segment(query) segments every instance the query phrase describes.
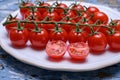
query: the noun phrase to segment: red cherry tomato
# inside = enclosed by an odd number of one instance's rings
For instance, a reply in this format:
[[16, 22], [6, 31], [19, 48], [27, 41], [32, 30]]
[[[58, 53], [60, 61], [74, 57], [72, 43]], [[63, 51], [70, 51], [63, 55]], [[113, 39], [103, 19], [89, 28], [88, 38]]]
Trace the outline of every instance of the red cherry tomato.
[[67, 5], [63, 3], [60, 3], [56, 5], [56, 7], [54, 11], [58, 13], [59, 14], [64, 13], [64, 9], [68, 8], [68, 6]]
[[[54, 24], [42, 24], [42, 28], [46, 29], [49, 34], [51, 31], [52, 30], [56, 27], [55, 26]], [[49, 22], [56, 22], [54, 21], [46, 21]]]
[[[69, 33], [72, 29], [75, 29], [75, 26], [74, 25], [66, 24], [61, 24], [60, 26], [67, 32]], [[71, 23], [75, 23], [75, 21], [73, 20], [63, 20], [63, 22]]]
[[85, 12], [81, 14], [83, 15], [79, 16], [79, 15], [74, 18], [75, 21], [78, 22], [84, 18], [86, 19], [90, 19], [90, 15], [87, 13]]
[[41, 6], [44, 7], [49, 7], [51, 5], [49, 3], [45, 2], [38, 5], [40, 6], [36, 9], [41, 13], [42, 16], [46, 11], [47, 13], [48, 9], [49, 8], [40, 8]]
[[95, 12], [99, 12], [99, 9], [97, 7], [93, 6], [89, 6], [87, 9], [87, 12], [90, 14], [94, 14]]
[[84, 11], [84, 7], [80, 4], [74, 4], [71, 8], [75, 15], [77, 15], [77, 12], [82, 11]]
[[63, 57], [67, 49], [67, 47], [66, 43], [60, 40], [55, 41], [53, 40], [54, 41], [49, 41], [46, 47], [46, 53], [47, 53], [49, 57], [54, 58], [56, 59], [61, 58]]
[[80, 32], [76, 32], [74, 29], [70, 31], [68, 37], [70, 43], [81, 42], [86, 42], [86, 38], [87, 34], [86, 36], [87, 33], [84, 31]]
[[[33, 22], [38, 22], [38, 20], [33, 21], [35, 20], [31, 20], [32, 23], [25, 23], [24, 27], [29, 31], [31, 31], [35, 29], [35, 27]], [[39, 29], [41, 26], [41, 24], [38, 24]]]
[[104, 34], [99, 32], [100, 33], [97, 33], [93, 35], [88, 38], [88, 43], [89, 47], [92, 52], [100, 52], [105, 51], [107, 45], [107, 41], [105, 35]]
[[83, 42], [76, 42], [78, 43], [73, 43], [69, 44], [68, 48], [68, 52], [71, 57], [72, 58], [76, 60], [79, 60], [84, 59], [88, 56], [89, 52], [89, 48], [87, 44]]
[[29, 11], [25, 13], [24, 19], [28, 18], [28, 17], [33, 15], [35, 19], [39, 20], [43, 20], [42, 19], [41, 17], [42, 17], [40, 13], [37, 11], [33, 12]]
[[[23, 18], [24, 16], [26, 13], [26, 12], [30, 11], [30, 8], [20, 8], [20, 12]], [[26, 2], [28, 3], [24, 3], [19, 6], [24, 7], [34, 6], [34, 4], [30, 2]]]
[[94, 23], [95, 22], [99, 20], [101, 22], [99, 23], [107, 24], [109, 19], [107, 15], [108, 14], [106, 14], [103, 12], [95, 12], [92, 19]]
[[107, 35], [107, 39], [110, 49], [115, 50], [119, 50], [120, 52], [120, 32], [118, 31], [113, 34], [111, 34]]
[[[5, 25], [6, 31], [9, 33], [11, 29], [14, 29], [12, 28], [17, 26], [17, 22], [13, 22], [15, 23], [9, 23]], [[13, 18], [15, 19], [11, 19], [8, 21], [15, 21], [20, 19], [17, 18]]]
[[61, 40], [65, 42], [66, 42], [68, 38], [68, 34], [67, 33], [64, 29], [60, 28], [59, 27], [59, 31], [54, 30], [50, 32], [49, 36], [50, 38], [50, 40]]
[[56, 12], [45, 12], [42, 17], [42, 19], [45, 19], [47, 16], [50, 20], [59, 21], [60, 19], [60, 18]]
[[113, 20], [113, 24], [114, 23], [117, 25], [111, 27], [115, 28], [116, 31], [120, 31], [120, 20]]
[[102, 32], [104, 35], [108, 35], [108, 31], [107, 33], [108, 29], [108, 28], [105, 27], [108, 25], [104, 24], [100, 24], [96, 27], [94, 27], [95, 32], [98, 28], [98, 32]]
[[[91, 32], [91, 30], [89, 26], [81, 26], [79, 27], [82, 28], [84, 27], [84, 31], [86, 31], [89, 35]], [[90, 20], [86, 22], [83, 22], [83, 24], [90, 25], [88, 24], [92, 24], [94, 23]]]
[[9, 33], [10, 40], [13, 46], [17, 47], [21, 47], [19, 48], [24, 47], [25, 47], [26, 44], [28, 40], [28, 33], [27, 29], [20, 30], [14, 29], [12, 29]]
[[67, 17], [72, 18], [74, 18], [76, 16], [72, 10], [68, 10], [70, 11], [67, 11], [67, 13], [61, 13], [60, 16], [61, 20], [62, 19], [67, 16]]
[[41, 30], [39, 32], [33, 31], [30, 32], [30, 36], [29, 36], [32, 47], [36, 49], [45, 49], [47, 43], [49, 39], [47, 31], [45, 29], [41, 28]]

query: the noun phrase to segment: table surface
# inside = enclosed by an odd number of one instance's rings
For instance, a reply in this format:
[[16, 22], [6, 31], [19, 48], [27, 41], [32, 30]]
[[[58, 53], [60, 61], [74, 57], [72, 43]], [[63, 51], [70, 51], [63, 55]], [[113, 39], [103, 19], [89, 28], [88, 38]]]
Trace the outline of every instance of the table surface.
[[[26, 64], [23, 63], [17, 60], [8, 54], [0, 47], [0, 80], [120, 80], [120, 63], [106, 68], [94, 71], [84, 72], [70, 72], [58, 71], [54, 71], [46, 70], [39, 68]], [[19, 0], [0, 0], [0, 21], [5, 18], [8, 14], [18, 9], [18, 1], [21, 1]], [[116, 9], [120, 11], [120, 0], [79, 0], [81, 1], [85, 1], [90, 3], [99, 4], [105, 4], [103, 5], [108, 6], [112, 8]]]

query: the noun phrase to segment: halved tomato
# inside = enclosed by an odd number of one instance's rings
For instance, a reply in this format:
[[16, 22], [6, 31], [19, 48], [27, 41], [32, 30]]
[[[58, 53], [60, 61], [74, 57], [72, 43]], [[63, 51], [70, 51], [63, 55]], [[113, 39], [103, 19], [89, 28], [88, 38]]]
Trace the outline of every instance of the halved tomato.
[[60, 40], [51, 40], [53, 41], [49, 41], [46, 47], [46, 53], [47, 53], [49, 57], [58, 59], [63, 57], [67, 49], [67, 47], [66, 43]]
[[86, 59], [87, 55], [88, 57], [89, 52], [89, 48], [87, 44], [83, 42], [75, 42], [77, 43], [73, 43], [69, 44], [68, 48], [68, 52], [72, 59], [79, 60]]

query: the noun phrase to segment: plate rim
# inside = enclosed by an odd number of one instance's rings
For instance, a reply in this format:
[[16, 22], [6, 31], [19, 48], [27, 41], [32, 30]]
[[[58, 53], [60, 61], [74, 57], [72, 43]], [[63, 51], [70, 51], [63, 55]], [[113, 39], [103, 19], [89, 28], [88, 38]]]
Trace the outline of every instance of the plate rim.
[[[113, 60], [112, 59], [111, 63], [107, 63], [103, 65], [99, 66], [94, 66], [87, 69], [82, 69], [78, 68], [80, 69], [68, 68], [64, 67], [60, 68], [59, 66], [59, 68], [51, 66], [39, 65], [30, 61], [26, 61], [26, 58], [22, 59], [24, 58], [19, 58], [21, 57], [14, 55], [17, 54], [11, 51], [7, 48], [6, 49], [4, 43], [3, 45], [4, 41], [3, 43], [1, 38], [0, 40], [0, 44], [1, 48], [5, 50], [6, 52], [15, 58], [21, 61], [21, 62], [36, 66], [41, 68], [51, 70], [64, 71], [70, 71], [74, 72], [87, 71], [91, 71], [100, 69], [105, 67], [110, 66], [114, 64], [116, 64], [120, 62], [120, 61], [118, 58], [117, 60], [112, 58]], [[105, 6], [97, 5], [89, 3], [83, 2], [82, 3], [93, 5], [99, 7], [99, 6], [102, 7], [109, 9], [110, 11], [114, 9]], [[0, 24], [1, 26], [2, 24], [5, 20], [7, 18], [3, 18], [5, 19], [1, 21]], [[120, 14], [120, 12], [118, 12], [117, 10], [113, 13]], [[18, 10], [12, 13], [12, 14], [18, 11]], [[116, 56], [120, 58], [120, 54], [119, 56]], [[55, 1], [51, 1], [49, 2], [53, 2]], [[70, 2], [72, 2], [71, 0]]]

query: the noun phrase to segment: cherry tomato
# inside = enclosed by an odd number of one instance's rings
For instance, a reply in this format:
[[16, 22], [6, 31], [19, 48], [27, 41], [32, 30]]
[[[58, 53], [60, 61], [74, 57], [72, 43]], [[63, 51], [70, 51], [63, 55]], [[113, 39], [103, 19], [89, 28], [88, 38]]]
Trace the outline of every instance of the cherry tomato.
[[[72, 29], [75, 29], [75, 26], [74, 25], [66, 24], [61, 24], [60, 26], [67, 32], [69, 33]], [[71, 23], [75, 23], [75, 21], [73, 20], [63, 20], [63, 22]]]
[[27, 29], [20, 30], [14, 29], [12, 29], [9, 33], [10, 40], [13, 46], [16, 47], [21, 47], [19, 48], [24, 47], [25, 47], [26, 44], [28, 40], [28, 33]]
[[[38, 5], [41, 6], [36, 9], [41, 13], [42, 16], [46, 11], [47, 13], [48, 9], [49, 8], [44, 8], [45, 7], [49, 7], [51, 5], [49, 3], [45, 2], [42, 3]], [[42, 6], [43, 8], [39, 8]]]
[[50, 36], [50, 40], [61, 40], [65, 42], [66, 42], [68, 38], [67, 39], [68, 35], [67, 32], [62, 28], [58, 28], [60, 29], [56, 31], [56, 30], [51, 31], [49, 35]]
[[97, 7], [93, 6], [89, 6], [87, 9], [87, 12], [90, 14], [94, 14], [95, 12], [99, 12], [99, 9]]
[[[9, 23], [5, 25], [6, 31], [9, 33], [11, 29], [14, 29], [12, 28], [17, 26], [17, 23], [15, 22], [13, 23]], [[8, 21], [15, 21], [20, 19], [17, 18], [13, 18], [15, 19], [11, 19]]]
[[116, 25], [112, 27], [115, 28], [116, 31], [120, 31], [120, 20], [113, 20], [113, 21]]
[[56, 59], [61, 58], [63, 57], [67, 49], [67, 47], [66, 43], [60, 40], [55, 41], [53, 40], [54, 41], [49, 41], [46, 47], [46, 53], [47, 53], [49, 57], [54, 58]]
[[76, 60], [79, 60], [84, 59], [88, 56], [89, 52], [89, 48], [87, 44], [83, 42], [76, 42], [78, 43], [73, 43], [69, 44], [68, 48], [68, 52], [71, 57], [72, 58]]
[[100, 52], [105, 51], [107, 45], [107, 41], [105, 35], [103, 33], [99, 32], [99, 33], [94, 34], [88, 38], [88, 43], [89, 47], [92, 52]]
[[30, 2], [25, 2], [20, 5], [21, 6], [20, 8], [20, 12], [23, 18], [24, 16], [26, 13], [26, 12], [30, 11], [30, 8], [21, 8], [21, 7], [25, 7], [34, 6], [34, 4]]
[[107, 15], [103, 12], [95, 12], [93, 18], [92, 17], [93, 22], [95, 22], [99, 20], [101, 22], [99, 23], [107, 24], [109, 19]]
[[79, 15], [74, 18], [75, 21], [78, 22], [84, 18], [86, 19], [90, 19], [90, 15], [87, 13], [85, 12], [81, 14], [83, 15], [79, 16]]
[[60, 3], [56, 5], [56, 7], [54, 11], [58, 13], [59, 14], [64, 13], [64, 9], [68, 8], [68, 6], [67, 5], [63, 3]]
[[32, 47], [36, 49], [45, 49], [47, 43], [49, 39], [47, 31], [45, 29], [41, 28], [39, 32], [33, 31], [30, 32], [30, 36], [29, 36]]
[[117, 31], [113, 34], [111, 34], [107, 35], [107, 39], [110, 49], [115, 50], [120, 50], [120, 32], [118, 31]]
[[[81, 26], [79, 27], [82, 28], [84, 27], [84, 31], [86, 31], [89, 35], [91, 32], [91, 30], [89, 26]], [[90, 25], [88, 24], [92, 24], [94, 23], [90, 20], [86, 22], [83, 22], [83, 24]]]
[[68, 10], [67, 13], [61, 13], [60, 16], [61, 20], [62, 19], [67, 16], [67, 17], [72, 18], [74, 18], [76, 16], [72, 10]]
[[[38, 22], [40, 21], [33, 16], [29, 16], [28, 21], [32, 22], [30, 23], [24, 23], [24, 27], [28, 29], [28, 31], [34, 30], [35, 29], [35, 25], [34, 22]], [[38, 24], [39, 29], [41, 26], [41, 24]]]
[[[47, 30], [48, 33], [52, 32], [50, 31], [52, 30], [56, 27], [55, 26], [54, 24], [42, 24], [42, 27]], [[56, 22], [54, 21], [46, 21], [49, 22]]]
[[80, 32], [76, 32], [76, 30], [74, 29], [70, 31], [68, 37], [70, 43], [81, 42], [86, 42], [86, 38], [87, 34], [86, 36], [87, 33], [84, 31]]
[[47, 16], [50, 20], [59, 21], [60, 19], [60, 18], [56, 12], [45, 12], [42, 17], [42, 19], [45, 19]]
[[82, 11], [83, 12], [84, 11], [84, 7], [80, 4], [74, 4], [71, 8], [75, 15], [77, 15], [79, 11], [81, 12]]
[[42, 19], [41, 17], [42, 17], [40, 13], [37, 11], [33, 12], [29, 11], [25, 13], [24, 19], [28, 18], [28, 17], [33, 15], [35, 19], [39, 20], [43, 20]]
[[94, 27], [95, 32], [98, 28], [98, 32], [102, 32], [104, 35], [108, 35], [108, 31], [107, 33], [108, 29], [108, 28], [105, 27], [108, 25], [104, 24], [100, 24], [96, 27]]

